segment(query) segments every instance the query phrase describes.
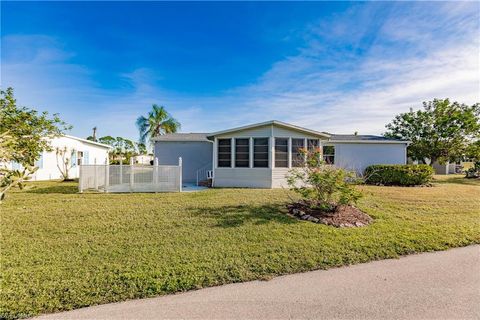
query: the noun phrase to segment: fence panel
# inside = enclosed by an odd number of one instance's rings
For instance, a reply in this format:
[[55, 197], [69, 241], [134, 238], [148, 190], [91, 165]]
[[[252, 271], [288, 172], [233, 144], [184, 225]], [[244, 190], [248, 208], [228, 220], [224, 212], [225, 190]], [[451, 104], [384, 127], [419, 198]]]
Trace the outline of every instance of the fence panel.
[[178, 166], [154, 165], [155, 166], [141, 165], [80, 165], [79, 189], [81, 193], [83, 190], [92, 189], [107, 192], [176, 192], [181, 191], [181, 161]]

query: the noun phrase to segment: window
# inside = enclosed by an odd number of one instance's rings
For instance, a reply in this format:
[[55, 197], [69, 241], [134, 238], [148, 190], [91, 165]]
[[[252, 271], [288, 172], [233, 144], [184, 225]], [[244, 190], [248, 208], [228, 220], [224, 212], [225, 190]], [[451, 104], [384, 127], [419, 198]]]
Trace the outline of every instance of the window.
[[250, 156], [249, 147], [249, 138], [238, 138], [236, 139], [235, 140], [235, 167], [241, 167], [245, 168], [245, 167], [249, 168], [249, 154]]
[[323, 160], [328, 164], [334, 164], [335, 152], [335, 147], [333, 146], [324, 146], [323, 149]]
[[77, 154], [77, 162], [79, 166], [80, 164], [81, 166], [83, 157], [83, 153], [82, 151], [78, 151]]
[[268, 154], [269, 156], [269, 139], [267, 138], [255, 138], [253, 139], [254, 143], [254, 162], [253, 167], [263, 168], [267, 168], [269, 165]]
[[304, 139], [292, 139], [292, 167], [301, 167], [305, 164], [305, 159], [304, 155], [299, 151], [304, 147]]
[[89, 153], [88, 151], [84, 151], [83, 153], [83, 157], [82, 164], [88, 165], [89, 163]]
[[71, 161], [72, 167], [76, 167], [78, 163], [77, 152], [74, 150], [72, 150], [71, 155]]
[[275, 138], [275, 167], [288, 167], [288, 139], [286, 138]]
[[37, 167], [39, 168], [37, 169], [42, 169], [43, 167], [43, 151], [40, 155], [39, 159], [35, 161], [34, 166]]
[[231, 167], [231, 139], [218, 139], [218, 167]]

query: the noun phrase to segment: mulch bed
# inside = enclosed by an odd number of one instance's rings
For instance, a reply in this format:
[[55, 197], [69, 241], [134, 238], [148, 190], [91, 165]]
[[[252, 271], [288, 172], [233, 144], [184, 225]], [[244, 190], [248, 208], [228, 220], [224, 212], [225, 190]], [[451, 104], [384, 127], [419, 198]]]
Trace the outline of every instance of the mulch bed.
[[316, 209], [311, 209], [307, 204], [300, 202], [295, 203], [287, 206], [290, 213], [291, 214], [300, 219], [310, 221], [316, 223], [320, 223], [337, 227], [361, 227], [370, 224], [373, 220], [370, 216], [353, 206], [345, 205], [341, 205], [336, 208], [335, 211], [327, 212]]

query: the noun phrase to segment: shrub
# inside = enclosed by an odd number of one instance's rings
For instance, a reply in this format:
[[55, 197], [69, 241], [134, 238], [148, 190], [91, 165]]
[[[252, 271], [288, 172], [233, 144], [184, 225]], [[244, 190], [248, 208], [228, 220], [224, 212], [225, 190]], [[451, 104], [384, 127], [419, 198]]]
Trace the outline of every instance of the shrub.
[[365, 169], [365, 183], [370, 184], [394, 185], [401, 186], [411, 186], [428, 184], [432, 179], [434, 171], [433, 168], [427, 165], [371, 165]]
[[328, 165], [321, 161], [319, 150], [309, 151], [301, 149], [301, 153], [307, 158], [305, 167], [297, 168], [290, 170], [287, 179], [289, 185], [291, 189], [302, 196], [304, 201], [312, 208], [318, 209], [324, 211], [335, 211], [338, 205], [350, 205], [356, 202], [362, 195], [353, 185], [355, 178], [354, 174], [343, 169]]
[[476, 161], [473, 167], [472, 167], [465, 171], [466, 176], [464, 177], [469, 178], [480, 178], [480, 161]]

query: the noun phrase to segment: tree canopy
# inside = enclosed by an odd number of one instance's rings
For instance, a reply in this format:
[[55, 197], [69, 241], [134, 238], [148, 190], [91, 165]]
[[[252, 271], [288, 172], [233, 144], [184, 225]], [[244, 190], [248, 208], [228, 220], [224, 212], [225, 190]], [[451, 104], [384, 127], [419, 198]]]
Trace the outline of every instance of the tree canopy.
[[478, 103], [470, 106], [456, 102], [451, 103], [448, 99], [433, 99], [435, 100], [423, 103], [423, 109], [400, 114], [395, 117], [392, 122], [386, 125], [387, 131], [384, 136], [388, 137], [407, 140], [411, 141], [408, 151], [408, 156], [415, 160], [424, 161], [428, 158], [432, 163], [436, 161], [442, 162], [456, 160], [465, 155], [468, 145], [473, 141], [480, 137], [480, 104]]
[[12, 160], [23, 165], [33, 165], [40, 155], [43, 150], [51, 151], [50, 142], [47, 138], [52, 138], [60, 135], [66, 130], [72, 128], [59, 118], [58, 114], [53, 114], [50, 118], [49, 112], [41, 112], [25, 107], [21, 107], [17, 106], [12, 87], [5, 90], [0, 90], [0, 134], [5, 134], [12, 137], [11, 153], [9, 155], [9, 160]]
[[153, 104], [152, 106], [152, 110], [148, 113], [147, 117], [143, 116], [138, 117], [136, 123], [139, 130], [140, 136], [139, 142], [144, 144], [155, 137], [160, 135], [177, 132], [180, 128], [180, 123], [168, 113], [164, 107]]

